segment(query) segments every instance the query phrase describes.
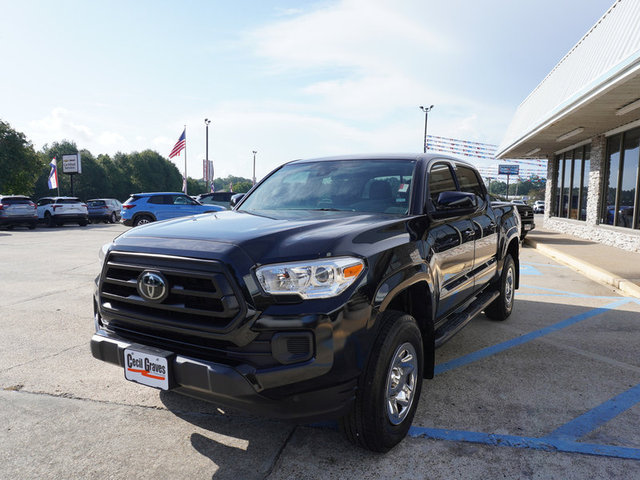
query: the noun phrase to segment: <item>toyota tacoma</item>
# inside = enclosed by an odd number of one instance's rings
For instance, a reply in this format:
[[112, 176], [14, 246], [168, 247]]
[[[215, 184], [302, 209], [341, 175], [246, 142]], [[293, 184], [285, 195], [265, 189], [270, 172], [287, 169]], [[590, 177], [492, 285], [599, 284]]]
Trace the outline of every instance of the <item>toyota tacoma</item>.
[[439, 154], [351, 156], [292, 161], [272, 171], [230, 210], [137, 226], [101, 249], [102, 265], [94, 296], [95, 333], [91, 341], [92, 356], [120, 367], [128, 380], [156, 388], [181, 393], [254, 414], [305, 422], [338, 418], [342, 432], [353, 442], [376, 452], [386, 452], [404, 438], [415, 414], [423, 381], [434, 377], [435, 350], [481, 312], [491, 319], [504, 320], [511, 314], [519, 281], [519, 248], [520, 218], [513, 205], [493, 205], [479, 174], [471, 164]]

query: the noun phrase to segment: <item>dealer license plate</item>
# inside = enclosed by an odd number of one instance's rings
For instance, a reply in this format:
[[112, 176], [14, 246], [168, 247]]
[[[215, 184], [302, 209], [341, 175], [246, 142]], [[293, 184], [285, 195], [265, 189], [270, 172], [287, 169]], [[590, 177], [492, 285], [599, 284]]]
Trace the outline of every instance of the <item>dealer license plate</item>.
[[524, 227], [525, 230], [531, 230], [532, 226], [531, 224], [525, 224]]
[[167, 390], [169, 389], [169, 364], [167, 355], [160, 354], [160, 352], [148, 351], [143, 351], [129, 348], [124, 350], [124, 363], [125, 379], [152, 387]]

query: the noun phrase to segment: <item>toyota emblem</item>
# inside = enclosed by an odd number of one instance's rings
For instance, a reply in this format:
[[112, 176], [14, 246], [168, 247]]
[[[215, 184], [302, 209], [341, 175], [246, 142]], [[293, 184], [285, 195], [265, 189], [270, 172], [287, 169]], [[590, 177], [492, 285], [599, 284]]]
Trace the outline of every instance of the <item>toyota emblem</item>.
[[168, 293], [167, 282], [163, 276], [158, 272], [144, 270], [140, 275], [137, 282], [137, 289], [142, 298], [149, 301], [158, 303], [163, 301], [166, 297]]

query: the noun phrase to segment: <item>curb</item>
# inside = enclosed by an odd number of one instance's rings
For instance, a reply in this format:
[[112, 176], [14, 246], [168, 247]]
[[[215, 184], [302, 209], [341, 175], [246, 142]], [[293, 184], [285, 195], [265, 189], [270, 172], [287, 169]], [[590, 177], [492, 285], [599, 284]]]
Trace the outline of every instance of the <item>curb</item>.
[[640, 287], [627, 279], [621, 278], [605, 270], [595, 266], [580, 259], [562, 252], [530, 238], [525, 238], [524, 242], [537, 250], [541, 253], [551, 258], [576, 270], [592, 280], [612, 286], [620, 290], [625, 294], [636, 298], [640, 298]]

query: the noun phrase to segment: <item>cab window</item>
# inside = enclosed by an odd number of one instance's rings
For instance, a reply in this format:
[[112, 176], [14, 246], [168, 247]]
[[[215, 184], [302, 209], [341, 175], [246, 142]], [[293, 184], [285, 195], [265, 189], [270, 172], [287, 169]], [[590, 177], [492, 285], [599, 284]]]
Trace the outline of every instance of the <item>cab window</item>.
[[446, 191], [456, 191], [457, 189], [450, 166], [445, 163], [435, 163], [432, 167], [429, 173], [428, 179], [429, 197], [435, 206], [436, 205], [439, 194]]
[[483, 198], [484, 192], [482, 186], [474, 170], [468, 167], [458, 165], [456, 168], [456, 174], [461, 191], [471, 193]]

